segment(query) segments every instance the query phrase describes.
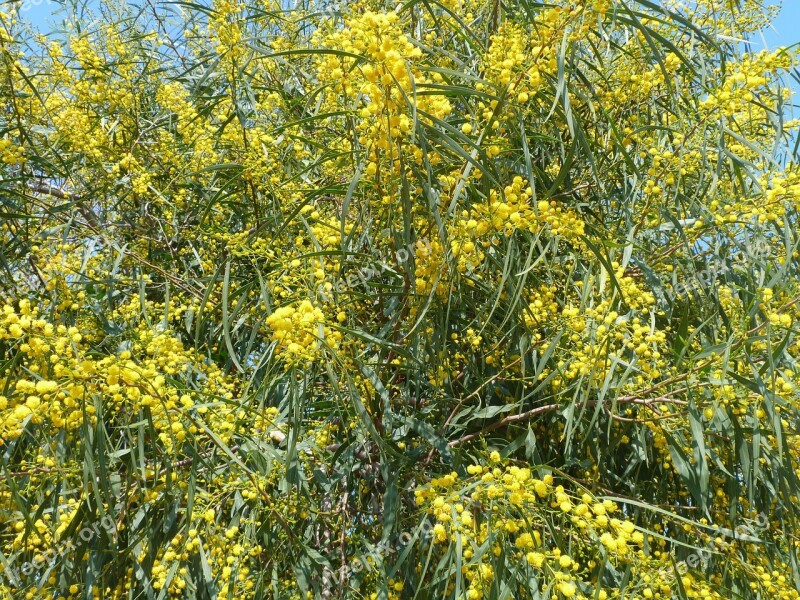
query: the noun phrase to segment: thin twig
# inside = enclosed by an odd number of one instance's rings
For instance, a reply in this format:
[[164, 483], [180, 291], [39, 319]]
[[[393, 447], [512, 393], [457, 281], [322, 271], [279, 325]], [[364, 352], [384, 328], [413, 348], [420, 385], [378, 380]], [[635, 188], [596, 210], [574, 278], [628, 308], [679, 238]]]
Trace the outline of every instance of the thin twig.
[[[550, 404], [534, 408], [526, 412], [506, 417], [484, 428], [479, 431], [449, 442], [448, 447], [454, 447], [480, 437], [484, 434], [510, 424], [531, 419], [531, 418], [544, 413], [552, 412], [564, 407], [562, 404]], [[660, 412], [652, 404], [661, 403], [669, 403], [684, 406], [689, 404], [685, 401], [667, 397], [662, 397], [650, 399], [644, 399], [632, 396], [625, 396], [620, 398], [616, 399], [615, 403], [632, 404], [636, 404], [644, 406], [655, 412]], [[598, 401], [594, 400], [585, 402], [580, 404], [581, 407], [593, 406], [597, 405]]]

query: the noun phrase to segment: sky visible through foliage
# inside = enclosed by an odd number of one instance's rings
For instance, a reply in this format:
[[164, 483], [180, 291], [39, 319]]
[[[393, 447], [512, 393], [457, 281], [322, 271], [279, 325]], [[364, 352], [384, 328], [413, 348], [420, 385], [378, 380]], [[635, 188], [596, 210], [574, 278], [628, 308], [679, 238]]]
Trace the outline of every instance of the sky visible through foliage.
[[[785, 0], [780, 13], [769, 30], [763, 32], [766, 48], [774, 48], [781, 45], [788, 46], [800, 43], [800, 0]], [[43, 33], [51, 30], [53, 24], [58, 22], [57, 12], [60, 4], [52, 0], [27, 0], [29, 7], [25, 14], [27, 19]], [[800, 82], [794, 79], [788, 83], [796, 91], [800, 90]], [[758, 46], [759, 40], [754, 40], [754, 45]], [[796, 74], [799, 79], [800, 74]]]
[[[769, 47], [774, 47], [780, 45], [791, 45], [800, 42], [800, 0], [787, 0], [783, 5], [780, 15], [774, 22], [772, 30], [765, 32], [766, 41]], [[43, 32], [49, 30], [49, 25], [53, 20], [53, 15], [61, 5], [51, 0], [43, 0], [36, 5], [32, 3], [30, 8], [26, 14], [27, 18]]]

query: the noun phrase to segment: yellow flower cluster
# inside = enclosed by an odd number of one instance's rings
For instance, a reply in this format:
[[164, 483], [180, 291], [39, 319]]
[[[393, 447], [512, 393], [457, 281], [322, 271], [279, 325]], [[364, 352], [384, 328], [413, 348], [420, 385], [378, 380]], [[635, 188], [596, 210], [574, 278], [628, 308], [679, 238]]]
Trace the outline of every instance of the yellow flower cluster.
[[[454, 472], [432, 480], [415, 492], [416, 501], [434, 521], [429, 530], [435, 547], [444, 552], [449, 546], [459, 548], [464, 574], [469, 584], [465, 596], [476, 600], [489, 595], [498, 565], [504, 560], [526, 564], [538, 581], [541, 588], [553, 589], [553, 598], [604, 599], [628, 597], [647, 599], [669, 598], [680, 589], [689, 598], [721, 600], [727, 597], [714, 580], [709, 582], [699, 567], [704, 567], [712, 552], [704, 552], [702, 562], [695, 554], [681, 562], [678, 572], [661, 534], [652, 535], [625, 517], [617, 503], [586, 493], [571, 493], [562, 485], [557, 485], [551, 473], [538, 478], [529, 467], [505, 463], [497, 452], [491, 452], [488, 464], [472, 464], [467, 467], [468, 477], [463, 478]], [[787, 578], [759, 564], [748, 573], [750, 589], [788, 600], [800, 597]], [[624, 596], [617, 587], [599, 581], [600, 566], [610, 563], [637, 573], [637, 580]], [[735, 545], [705, 531], [696, 531], [697, 543], [718, 553], [735, 552]], [[559, 536], [553, 536], [547, 519], [556, 519]], [[656, 532], [666, 531], [663, 525], [655, 525]]]
[[[379, 13], [368, 11], [348, 21], [344, 30], [329, 33], [323, 41], [327, 46], [364, 57], [366, 62], [355, 62], [351, 59], [328, 55], [319, 64], [318, 77], [322, 82], [331, 84], [327, 92], [328, 101], [335, 106], [340, 104], [340, 96], [350, 100], [362, 99], [358, 114], [360, 118], [358, 128], [368, 152], [367, 175], [373, 177], [378, 173], [381, 156], [387, 152], [390, 162], [398, 159], [392, 145], [409, 136], [413, 122], [414, 108], [410, 104], [415, 88], [423, 88], [429, 81], [422, 73], [417, 64], [422, 56], [422, 50], [412, 42], [400, 27], [400, 17], [395, 13]], [[446, 97], [439, 95], [418, 95], [416, 99], [417, 117], [422, 118], [420, 113], [426, 113], [441, 120], [451, 113], [451, 106]]]
[[518, 175], [501, 192], [494, 190], [490, 191], [489, 202], [485, 205], [477, 205], [473, 207], [472, 220], [464, 224], [468, 230], [474, 229], [475, 233], [480, 236], [502, 232], [509, 235], [518, 229], [527, 230], [537, 234], [543, 227], [554, 236], [561, 237], [570, 242], [576, 244], [584, 232], [584, 223], [576, 212], [568, 208], [563, 208], [554, 200], [539, 200], [535, 207], [531, 206], [533, 193], [527, 181]]
[[[555, 299], [558, 289], [556, 286], [541, 286], [531, 293], [527, 311], [524, 317], [525, 324], [534, 331], [534, 340], [539, 341], [542, 337], [542, 333], [538, 330], [550, 322], [556, 317], [559, 311], [559, 306]], [[565, 309], [565, 314], [571, 314]]]
[[277, 309], [267, 317], [266, 321], [272, 332], [271, 339], [277, 343], [277, 353], [285, 360], [287, 368], [308, 361], [314, 361], [323, 350], [324, 344], [334, 349], [341, 338], [341, 333], [325, 325], [325, 317], [321, 309], [315, 306], [308, 300], [304, 300], [295, 305], [286, 305]]
[[210, 19], [209, 36], [213, 41], [216, 51], [227, 61], [235, 62], [244, 55], [242, 23], [241, 25], [243, 5], [235, 0], [215, 0], [214, 5], [214, 11], [212, 19]]
[[575, 380], [584, 380], [595, 385], [601, 385], [613, 370], [615, 360], [623, 358], [636, 365], [638, 374], [632, 379], [636, 386], [643, 385], [660, 377], [667, 365], [666, 356], [667, 332], [656, 327], [652, 312], [655, 302], [655, 296], [640, 284], [617, 263], [612, 261], [617, 286], [612, 287], [606, 282], [606, 290], [611, 287], [611, 294], [598, 295], [590, 305], [579, 297], [584, 283], [579, 281], [573, 290], [553, 285], [542, 285], [529, 292], [527, 310], [523, 318], [535, 341], [551, 338], [553, 332], [562, 330], [567, 334], [563, 338], [565, 357], [559, 362], [555, 374], [548, 370], [540, 374], [540, 380], [552, 375], [552, 385], [557, 389]]
[[[468, 585], [467, 598], [482, 599], [489, 592], [494, 574], [493, 561], [502, 552], [513, 548], [514, 555], [509, 558], [526, 562], [545, 587], [551, 585], [565, 598], [613, 597], [611, 588], [596, 587], [590, 577], [602, 559], [592, 540], [599, 540], [612, 562], [647, 564], [642, 552], [646, 536], [631, 522], [614, 516], [620, 510], [616, 504], [607, 500], [601, 501], [587, 493], [577, 496], [569, 493], [549, 474], [536, 478], [530, 468], [507, 464], [503, 467], [499, 453], [493, 452], [489, 459], [494, 465], [473, 464], [467, 467], [468, 477], [464, 480], [455, 472], [433, 480], [427, 485], [415, 491], [416, 500], [434, 520], [431, 533], [434, 542], [441, 547], [456, 543], [461, 550]], [[545, 524], [545, 515], [551, 515], [562, 521], [559, 545], [551, 536]], [[577, 593], [588, 588], [590, 593]]]
[[167, 82], [156, 91], [156, 98], [160, 105], [175, 114], [175, 126], [178, 134], [185, 142], [191, 145], [191, 151], [190, 159], [197, 169], [216, 160], [217, 154], [214, 148], [214, 129], [210, 123], [199, 115], [197, 110], [188, 99], [188, 93], [182, 85], [176, 82]]
[[25, 160], [24, 147], [16, 145], [6, 137], [0, 138], [0, 161], [8, 165], [22, 164]]
[[758, 223], [762, 224], [773, 221], [780, 226], [784, 222], [781, 218], [788, 209], [800, 209], [800, 168], [796, 165], [792, 165], [780, 176], [776, 176], [770, 181], [762, 181], [763, 185], [768, 188], [762, 201], [754, 202], [750, 214], [757, 217]]
[[[521, 104], [525, 104], [538, 90], [542, 76], [541, 70], [548, 74], [556, 69], [555, 57], [550, 47], [537, 46], [531, 47], [532, 38], [520, 25], [510, 22], [501, 24], [497, 33], [492, 36], [489, 49], [484, 58], [485, 64], [485, 80], [498, 87]], [[485, 119], [491, 116], [484, 113]]]
[[788, 68], [792, 65], [792, 59], [786, 49], [780, 48], [772, 52], [764, 50], [756, 54], [745, 54], [738, 64], [733, 65], [721, 86], [713, 91], [701, 103], [701, 107], [709, 111], [716, 110], [728, 117], [732, 117], [741, 112], [748, 112], [757, 109], [753, 104], [760, 94], [767, 92], [767, 85], [775, 72]]
[[[90, 418], [90, 425], [97, 416], [98, 400], [104, 412], [122, 421], [126, 415], [136, 415], [143, 410], [148, 411], [163, 449], [171, 453], [180, 448], [189, 435], [196, 435], [200, 430], [196, 422], [202, 414], [214, 427], [221, 439], [229, 439], [232, 424], [225, 418], [227, 410], [202, 406], [193, 411], [198, 398], [232, 398], [233, 388], [218, 368], [206, 364], [192, 351], [187, 351], [175, 337], [162, 333], [156, 334], [147, 327], [139, 327], [130, 349], [97, 359], [91, 355], [81, 333], [76, 327], [57, 326], [38, 316], [36, 307], [22, 299], [18, 310], [8, 302], [3, 305], [0, 338], [20, 352], [22, 364], [34, 377], [16, 379], [10, 395], [0, 397], [0, 442], [8, 442], [19, 437], [28, 424], [75, 433]], [[204, 382], [201, 390], [182, 389], [166, 379], [183, 373], [191, 377], [201, 376]]]
[[446, 271], [445, 250], [439, 240], [435, 239], [428, 244], [418, 241], [415, 246], [415, 289], [418, 294], [426, 296], [434, 289], [439, 296], [448, 294], [449, 286], [446, 282]]

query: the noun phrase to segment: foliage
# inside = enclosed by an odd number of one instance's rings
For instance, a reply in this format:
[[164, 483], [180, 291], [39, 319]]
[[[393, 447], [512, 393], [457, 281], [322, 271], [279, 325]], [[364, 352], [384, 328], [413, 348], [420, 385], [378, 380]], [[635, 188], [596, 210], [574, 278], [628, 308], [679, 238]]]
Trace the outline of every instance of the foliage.
[[0, 15], [0, 306], [0, 598], [592, 598], [799, 598], [800, 473], [799, 254], [800, 167], [786, 81], [797, 55], [789, 49], [753, 52], [747, 42], [775, 13], [757, 0], [552, 0], [410, 0], [392, 7], [373, 0], [342, 3], [216, 0], [212, 2], [64, 7], [62, 29], [46, 36], [33, 33], [12, 3]]

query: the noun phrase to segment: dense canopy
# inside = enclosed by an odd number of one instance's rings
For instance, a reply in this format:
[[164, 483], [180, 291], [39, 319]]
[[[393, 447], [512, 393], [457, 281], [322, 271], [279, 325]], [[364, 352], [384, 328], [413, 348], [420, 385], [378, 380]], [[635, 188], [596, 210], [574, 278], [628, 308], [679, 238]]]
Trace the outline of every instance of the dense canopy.
[[63, 6], [57, 30], [42, 36], [29, 26], [18, 1], [0, 6], [0, 578], [0, 599], [306, 599], [541, 599], [800, 598], [800, 330], [800, 165], [788, 80], [798, 57], [795, 49], [760, 50], [756, 41], [775, 13], [758, 0], [498, 0], [316, 1], [232, 0], [117, 3]]

